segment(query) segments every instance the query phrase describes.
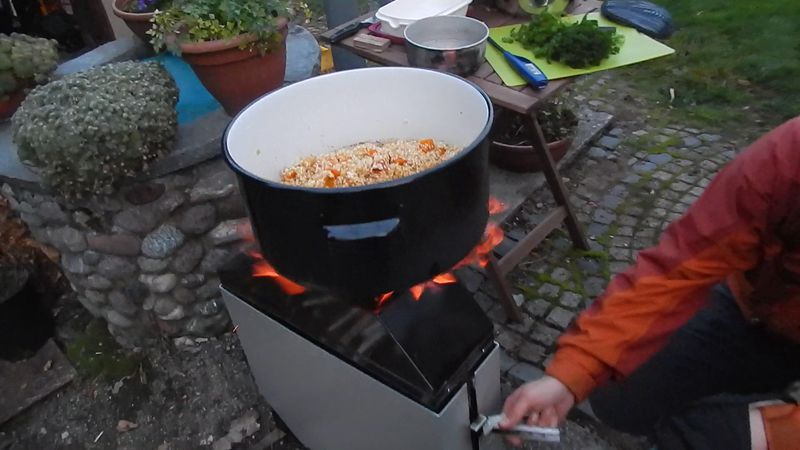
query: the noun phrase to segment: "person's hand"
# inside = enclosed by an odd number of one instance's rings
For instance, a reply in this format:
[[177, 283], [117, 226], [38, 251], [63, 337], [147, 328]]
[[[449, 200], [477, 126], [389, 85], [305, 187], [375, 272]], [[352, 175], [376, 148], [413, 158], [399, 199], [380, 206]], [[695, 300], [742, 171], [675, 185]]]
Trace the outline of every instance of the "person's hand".
[[[575, 403], [575, 397], [565, 385], [555, 378], [546, 375], [535, 381], [529, 382], [518, 388], [506, 399], [503, 410], [504, 418], [499, 425], [501, 429], [510, 429], [517, 425], [527, 416], [527, 424], [542, 427], [556, 427], [566, 419], [566, 415]], [[519, 445], [519, 439], [511, 439], [512, 444]]]

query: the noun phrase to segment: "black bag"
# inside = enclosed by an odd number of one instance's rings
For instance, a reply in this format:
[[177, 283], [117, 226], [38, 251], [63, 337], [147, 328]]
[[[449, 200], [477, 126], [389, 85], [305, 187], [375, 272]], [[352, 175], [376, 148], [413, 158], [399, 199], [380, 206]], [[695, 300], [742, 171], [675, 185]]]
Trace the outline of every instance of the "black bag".
[[601, 7], [601, 12], [603, 16], [612, 21], [634, 28], [647, 35], [659, 39], [667, 39], [672, 35], [675, 29], [671, 15], [666, 9], [647, 1], [641, 0], [606, 0]]

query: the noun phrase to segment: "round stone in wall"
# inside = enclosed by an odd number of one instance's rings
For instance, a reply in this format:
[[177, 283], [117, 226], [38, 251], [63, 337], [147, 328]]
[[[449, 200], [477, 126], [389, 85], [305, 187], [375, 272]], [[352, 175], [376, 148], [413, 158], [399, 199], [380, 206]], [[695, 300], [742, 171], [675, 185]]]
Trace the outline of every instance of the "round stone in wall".
[[127, 316], [132, 316], [136, 314], [138, 310], [135, 304], [128, 299], [122, 292], [118, 291], [112, 291], [108, 296], [109, 302], [112, 307], [117, 311]]
[[141, 250], [144, 255], [153, 258], [164, 258], [170, 255], [182, 245], [185, 238], [184, 234], [173, 225], [165, 224], [148, 234], [143, 241]]
[[198, 240], [191, 240], [187, 242], [176, 252], [171, 264], [171, 269], [176, 272], [181, 273], [189, 273], [198, 265], [203, 257], [203, 246]]
[[129, 277], [131, 274], [135, 273], [136, 267], [134, 264], [127, 259], [118, 256], [106, 255], [100, 262], [97, 269], [98, 273], [108, 278], [113, 279]]
[[214, 227], [216, 220], [216, 211], [213, 205], [209, 204], [202, 204], [191, 207], [182, 213], [179, 223], [179, 227], [181, 231], [191, 234], [202, 234]]
[[156, 259], [144, 257], [140, 257], [136, 260], [141, 270], [145, 272], [160, 272], [166, 269], [170, 263], [170, 259]]
[[177, 278], [175, 274], [151, 275], [142, 274], [138, 279], [147, 286], [153, 293], [166, 293], [172, 290], [177, 285]]

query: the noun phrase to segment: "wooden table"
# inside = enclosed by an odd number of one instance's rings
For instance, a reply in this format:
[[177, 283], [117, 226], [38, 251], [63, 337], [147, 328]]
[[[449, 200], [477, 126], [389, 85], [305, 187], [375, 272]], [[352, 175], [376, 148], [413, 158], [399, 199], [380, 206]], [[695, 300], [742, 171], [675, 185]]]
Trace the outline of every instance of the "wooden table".
[[[498, 260], [494, 258], [487, 268], [488, 274], [497, 287], [501, 302], [508, 317], [516, 321], [522, 321], [522, 314], [513, 299], [506, 276], [535, 248], [554, 230], [565, 224], [575, 247], [588, 251], [588, 246], [569, 200], [567, 191], [548, 150], [546, 141], [536, 117], [536, 110], [558, 94], [572, 82], [572, 78], [552, 80], [545, 89], [537, 90], [529, 86], [513, 87], [505, 86], [488, 62], [484, 62], [477, 72], [468, 79], [484, 90], [494, 104], [525, 116], [530, 124], [532, 146], [544, 163], [543, 172], [557, 205], [542, 221], [503, 256]], [[381, 53], [354, 47], [352, 36], [334, 44], [377, 64], [395, 66], [409, 66], [405, 46], [393, 45]], [[490, 27], [496, 27], [524, 22], [525, 18], [515, 17], [484, 7], [470, 7], [468, 15], [483, 21]], [[601, 0], [573, 0], [570, 11], [577, 14], [597, 9], [601, 4]], [[321, 38], [326, 39], [337, 30], [354, 22], [366, 19], [370, 15], [365, 15], [323, 34]], [[358, 33], [368, 33], [365, 29]]]

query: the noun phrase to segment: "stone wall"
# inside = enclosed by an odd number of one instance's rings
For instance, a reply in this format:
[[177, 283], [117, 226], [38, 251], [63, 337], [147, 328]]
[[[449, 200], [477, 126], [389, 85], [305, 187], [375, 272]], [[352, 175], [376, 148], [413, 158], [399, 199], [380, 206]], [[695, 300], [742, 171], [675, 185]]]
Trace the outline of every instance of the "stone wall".
[[239, 227], [248, 226], [245, 209], [238, 193], [234, 175], [220, 157], [161, 177], [123, 187], [113, 196], [93, 201], [71, 202], [16, 186], [3, 185], [2, 192], [38, 241], [51, 245], [61, 252], [61, 265], [84, 306], [93, 314], [108, 321], [110, 331], [124, 346], [142, 345], [147, 338], [161, 334], [172, 336], [217, 334], [229, 324], [229, 318], [223, 306], [216, 271], [227, 258], [241, 247]]

